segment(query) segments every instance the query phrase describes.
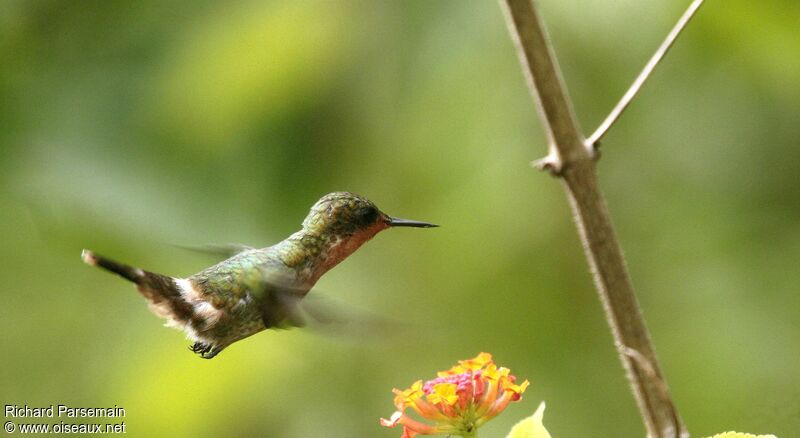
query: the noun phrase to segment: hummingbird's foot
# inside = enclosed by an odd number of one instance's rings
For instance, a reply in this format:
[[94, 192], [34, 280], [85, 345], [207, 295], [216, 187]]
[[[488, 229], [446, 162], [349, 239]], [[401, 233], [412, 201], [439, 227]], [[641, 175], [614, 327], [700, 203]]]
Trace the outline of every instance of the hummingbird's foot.
[[191, 346], [189, 348], [190, 350], [195, 353], [200, 353], [210, 351], [210, 345], [204, 344], [200, 342], [196, 342]]
[[202, 358], [206, 359], [210, 359], [216, 356], [223, 348], [216, 347], [210, 344], [206, 344], [201, 342], [196, 342], [188, 348], [193, 352], [197, 354]]
[[222, 348], [214, 347], [209, 352], [205, 352], [200, 354], [200, 357], [204, 359], [211, 359], [215, 357], [218, 353], [222, 351]]

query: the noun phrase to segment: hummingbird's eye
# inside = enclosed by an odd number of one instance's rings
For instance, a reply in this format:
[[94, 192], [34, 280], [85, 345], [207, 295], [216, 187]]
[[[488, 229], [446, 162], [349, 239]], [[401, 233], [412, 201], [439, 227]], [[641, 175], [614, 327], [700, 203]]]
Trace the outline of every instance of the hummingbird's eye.
[[363, 207], [358, 210], [356, 214], [359, 222], [364, 225], [372, 224], [377, 218], [379, 214], [377, 208], [372, 206], [367, 207]]

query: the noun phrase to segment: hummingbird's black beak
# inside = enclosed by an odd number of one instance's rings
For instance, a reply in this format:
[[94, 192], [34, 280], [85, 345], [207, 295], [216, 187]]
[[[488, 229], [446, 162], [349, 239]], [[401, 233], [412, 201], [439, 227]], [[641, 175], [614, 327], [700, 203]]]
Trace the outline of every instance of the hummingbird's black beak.
[[412, 220], [406, 219], [397, 218], [389, 217], [389, 227], [410, 227], [427, 228], [438, 227], [439, 225], [434, 224], [430, 223]]

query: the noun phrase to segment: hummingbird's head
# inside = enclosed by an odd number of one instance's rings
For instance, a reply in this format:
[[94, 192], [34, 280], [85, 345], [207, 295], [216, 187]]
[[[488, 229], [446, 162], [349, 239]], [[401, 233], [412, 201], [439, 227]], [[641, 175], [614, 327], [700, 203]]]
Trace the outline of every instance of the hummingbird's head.
[[426, 228], [438, 226], [430, 223], [394, 218], [382, 212], [370, 200], [348, 192], [335, 192], [326, 195], [313, 205], [303, 224], [302, 235], [314, 235], [320, 239], [310, 239], [310, 245], [316, 245], [324, 256], [314, 272], [312, 284], [322, 274], [346, 258], [377, 233], [390, 227], [415, 227]]
[[391, 227], [418, 227], [423, 228], [436, 227], [437, 225], [424, 222], [395, 218], [384, 213], [371, 201], [363, 197], [347, 192], [333, 192], [323, 197], [313, 205], [303, 224], [304, 230], [319, 234], [323, 234], [344, 239], [353, 239], [362, 243], [384, 229]]

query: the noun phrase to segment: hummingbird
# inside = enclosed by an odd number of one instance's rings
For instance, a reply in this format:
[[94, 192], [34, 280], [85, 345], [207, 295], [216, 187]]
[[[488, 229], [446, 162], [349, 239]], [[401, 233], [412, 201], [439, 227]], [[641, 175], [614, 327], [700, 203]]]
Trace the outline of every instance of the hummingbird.
[[[81, 256], [84, 263], [102, 268], [133, 282], [153, 313], [166, 320], [166, 326], [183, 330], [194, 344], [189, 349], [204, 359], [212, 359], [229, 345], [266, 329], [304, 326], [304, 320], [298, 305], [321, 277], [381, 231], [391, 227], [406, 227], [429, 228], [438, 226], [430, 223], [393, 217], [384, 213], [369, 199], [347, 192], [334, 192], [324, 196], [313, 205], [299, 230], [275, 245], [259, 249], [239, 246], [229, 253], [230, 257], [189, 277], [180, 278], [150, 272], [112, 260], [85, 249]], [[311, 316], [324, 322], [325, 316], [307, 311]]]

